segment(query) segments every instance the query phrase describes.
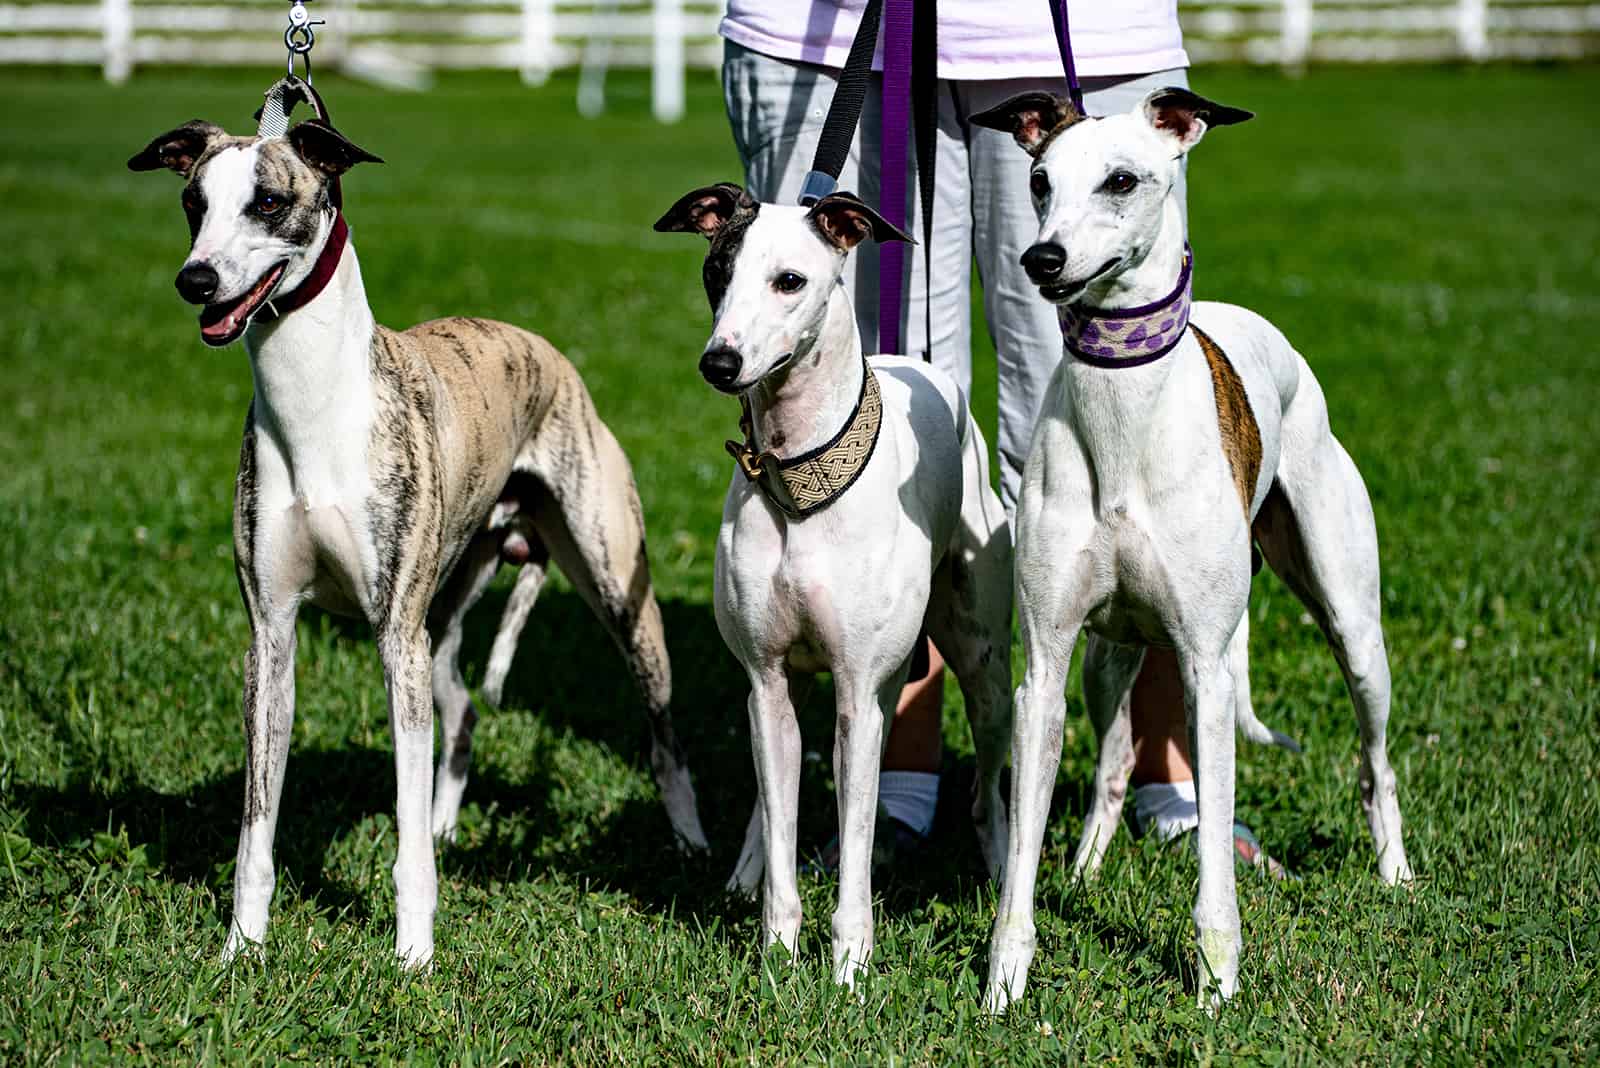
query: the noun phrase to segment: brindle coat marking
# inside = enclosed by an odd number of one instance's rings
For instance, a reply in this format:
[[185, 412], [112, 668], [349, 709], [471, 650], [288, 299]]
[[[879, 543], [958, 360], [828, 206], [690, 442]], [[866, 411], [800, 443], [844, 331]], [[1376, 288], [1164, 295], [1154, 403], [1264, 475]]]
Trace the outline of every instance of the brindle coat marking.
[[[686, 766], [670, 718], [671, 670], [646, 558], [642, 515], [630, 467], [571, 364], [543, 338], [505, 323], [469, 318], [440, 319], [397, 332], [372, 322], [353, 244], [345, 244], [325, 289], [280, 316], [248, 318], [310, 277], [335, 222], [330, 184], [357, 161], [374, 159], [328, 127], [303, 122], [282, 139], [237, 138], [198, 120], [158, 138], [129, 162], [134, 169], [171, 168], [187, 178], [183, 199], [194, 242], [179, 284], [201, 267], [214, 273], [202, 322], [241, 316], [256, 389], [244, 427], [234, 509], [236, 572], [253, 633], [245, 664], [245, 799], [227, 955], [263, 940], [274, 883], [272, 848], [294, 710], [295, 617], [304, 602], [368, 620], [374, 629], [387, 680], [397, 773], [396, 952], [411, 966], [431, 961], [436, 888], [431, 836], [453, 837], [468, 769], [476, 713], [457, 664], [463, 619], [503, 562], [528, 562], [497, 640], [495, 694], [549, 559], [558, 563], [619, 645], [645, 698], [652, 736], [651, 763], [680, 844], [706, 847]], [[443, 728], [436, 784], [430, 783], [435, 705]]]
[[1213, 387], [1222, 446], [1241, 504], [1248, 520], [1257, 485], [1263, 457], [1260, 433], [1242, 381], [1227, 357], [1213, 339], [1192, 323], [1191, 328], [1207, 360]]

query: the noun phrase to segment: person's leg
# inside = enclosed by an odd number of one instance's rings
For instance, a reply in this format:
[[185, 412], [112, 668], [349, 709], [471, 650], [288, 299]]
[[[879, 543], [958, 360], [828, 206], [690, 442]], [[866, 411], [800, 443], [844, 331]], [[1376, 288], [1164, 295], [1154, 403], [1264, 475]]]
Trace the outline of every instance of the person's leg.
[[[907, 271], [903, 291], [902, 339], [906, 355], [920, 355], [928, 350], [929, 307], [932, 312], [932, 363], [955, 379], [964, 396], [971, 392], [971, 198], [967, 177], [966, 142], [950, 83], [940, 82], [935, 167], [931, 289], [924, 259], [920, 189], [914, 168], [909, 169], [906, 227], [920, 243], [906, 248]], [[943, 658], [929, 641], [929, 671], [923, 678], [909, 681], [900, 696], [881, 765], [887, 776], [880, 797], [886, 813], [924, 836], [932, 827], [942, 756]], [[910, 159], [915, 159], [914, 133]]]
[[[1014, 513], [1023, 469], [1045, 388], [1060, 362], [1062, 343], [1056, 310], [1042, 299], [1020, 265], [1021, 254], [1037, 240], [1038, 224], [1029, 192], [1031, 157], [1020, 149], [1009, 134], [968, 124], [969, 182], [972, 190], [974, 247], [982, 286], [985, 317], [998, 362], [998, 418], [995, 438], [1002, 501], [1009, 515]], [[1058, 79], [1014, 79], [961, 83], [962, 122], [1025, 91], [1061, 91]]]
[[1175, 654], [1169, 649], [1150, 648], [1131, 694], [1131, 725], [1134, 744], [1134, 765], [1132, 776], [1135, 826], [1140, 833], [1153, 833], [1166, 840], [1198, 826], [1198, 810], [1189, 755], [1183, 690]]

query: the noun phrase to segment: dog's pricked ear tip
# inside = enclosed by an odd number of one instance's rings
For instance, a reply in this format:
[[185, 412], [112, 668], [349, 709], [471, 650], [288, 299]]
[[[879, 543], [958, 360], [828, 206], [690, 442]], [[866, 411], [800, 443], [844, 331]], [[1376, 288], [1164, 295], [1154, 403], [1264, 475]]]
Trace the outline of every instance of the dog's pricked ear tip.
[[1012, 126], [1012, 122], [1009, 111], [1005, 110], [1005, 105], [1001, 105], [973, 115], [969, 119], [970, 123], [977, 126], [1009, 133]]

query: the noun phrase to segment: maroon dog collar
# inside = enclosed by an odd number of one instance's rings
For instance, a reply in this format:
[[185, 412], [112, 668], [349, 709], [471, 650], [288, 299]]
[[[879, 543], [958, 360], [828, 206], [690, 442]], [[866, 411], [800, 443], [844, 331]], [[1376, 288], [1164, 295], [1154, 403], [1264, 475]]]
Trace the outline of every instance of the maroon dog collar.
[[309, 303], [325, 289], [338, 267], [348, 240], [348, 227], [341, 213], [336, 214], [332, 230], [310, 274], [290, 293], [266, 301], [256, 316], [264, 321], [274, 320]]

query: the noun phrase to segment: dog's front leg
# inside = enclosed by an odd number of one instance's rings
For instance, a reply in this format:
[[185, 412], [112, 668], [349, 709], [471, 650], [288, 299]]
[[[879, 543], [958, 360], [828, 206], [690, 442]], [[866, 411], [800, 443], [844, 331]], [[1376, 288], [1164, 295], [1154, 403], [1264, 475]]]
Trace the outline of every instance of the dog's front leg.
[[380, 631], [379, 646], [385, 672], [396, 769], [396, 821], [399, 845], [393, 870], [397, 912], [395, 952], [407, 968], [424, 968], [431, 962], [433, 950], [433, 924], [437, 898], [437, 882], [430, 821], [433, 747], [433, 708], [430, 690], [430, 654], [427, 633], [420, 619], [410, 627], [398, 621]]
[[1023, 993], [1036, 944], [1034, 913], [1035, 883], [1063, 741], [1065, 677], [1079, 628], [1057, 630], [1049, 643], [1030, 642], [1025, 629], [1024, 644], [1029, 656], [1026, 672], [1014, 700], [1010, 836], [997, 913], [991, 940], [989, 975], [984, 1006], [990, 1013], [1000, 1013]]
[[802, 914], [797, 882], [797, 845], [798, 793], [801, 765], [801, 739], [787, 679], [781, 664], [751, 672], [752, 689], [748, 704], [766, 850], [763, 896], [764, 947], [781, 942], [791, 954], [795, 954]]
[[[1034, 895], [1042, 844], [1062, 749], [1065, 712], [1064, 688], [1073, 650], [1084, 621], [1094, 575], [1094, 560], [1085, 548], [1091, 529], [1065, 509], [1040, 506], [1034, 485], [1030, 484], [1019, 507], [1016, 568], [1018, 618], [1028, 667], [1014, 699], [1010, 833], [997, 914], [991, 940], [989, 976], [984, 1001], [987, 1012], [999, 1013], [1023, 993], [1035, 948]], [[1042, 451], [1036, 442], [1029, 475]]]
[[893, 715], [896, 699], [905, 675], [902, 669], [884, 680], [841, 672], [836, 675], [837, 713], [834, 761], [840, 841], [838, 902], [832, 920], [833, 975], [836, 982], [853, 988], [858, 974], [866, 968], [874, 946], [871, 892], [871, 866], [884, 722]]
[[1199, 864], [1199, 886], [1194, 912], [1197, 940], [1198, 997], [1203, 1005], [1214, 1007], [1236, 991], [1241, 943], [1234, 862], [1235, 714], [1233, 678], [1223, 651], [1201, 652], [1180, 647], [1177, 652], [1184, 683], [1198, 807], [1197, 847]]
[[245, 660], [244, 712], [246, 751], [243, 814], [234, 875], [234, 911], [223, 953], [227, 961], [245, 948], [264, 941], [274, 883], [273, 845], [294, 714], [295, 689], [294, 668], [296, 638], [294, 606], [266, 609], [247, 593], [253, 591], [253, 582], [242, 581], [252, 618], [252, 641]]

